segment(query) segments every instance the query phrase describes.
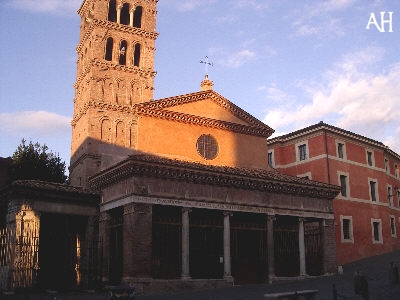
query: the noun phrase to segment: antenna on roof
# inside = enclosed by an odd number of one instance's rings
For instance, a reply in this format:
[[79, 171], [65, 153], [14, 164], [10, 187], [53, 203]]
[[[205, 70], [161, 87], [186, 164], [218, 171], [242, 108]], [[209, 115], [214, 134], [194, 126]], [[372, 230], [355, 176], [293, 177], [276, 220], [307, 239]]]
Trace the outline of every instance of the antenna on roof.
[[205, 77], [208, 77], [208, 68], [209, 66], [213, 66], [213, 63], [209, 62], [209, 60], [208, 56], [205, 56], [205, 59], [200, 61], [200, 63], [205, 65]]

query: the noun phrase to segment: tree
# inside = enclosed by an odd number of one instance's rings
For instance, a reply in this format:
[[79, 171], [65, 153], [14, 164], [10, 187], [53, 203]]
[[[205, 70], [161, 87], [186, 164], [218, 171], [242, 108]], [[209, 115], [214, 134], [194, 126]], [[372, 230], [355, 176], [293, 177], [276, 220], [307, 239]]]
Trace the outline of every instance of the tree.
[[25, 139], [22, 139], [21, 143], [12, 156], [11, 177], [12, 180], [39, 180], [60, 183], [66, 183], [68, 177], [65, 175], [66, 165], [61, 159], [57, 153], [57, 155], [50, 151], [46, 145], [41, 146], [37, 141], [34, 145], [31, 140], [27, 145]]

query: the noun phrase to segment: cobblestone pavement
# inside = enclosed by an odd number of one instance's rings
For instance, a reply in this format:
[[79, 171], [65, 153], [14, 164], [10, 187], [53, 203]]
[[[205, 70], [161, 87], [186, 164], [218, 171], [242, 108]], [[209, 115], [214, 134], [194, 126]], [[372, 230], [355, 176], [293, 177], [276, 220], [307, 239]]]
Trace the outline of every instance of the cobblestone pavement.
[[[259, 300], [264, 299], [263, 294], [270, 293], [311, 289], [318, 289], [318, 293], [316, 299], [321, 300], [334, 299], [333, 292], [333, 285], [335, 285], [337, 292], [337, 299], [364, 299], [360, 295], [356, 295], [354, 291], [354, 275], [356, 271], [361, 271], [368, 283], [369, 299], [374, 300], [400, 300], [400, 283], [392, 283], [394, 277], [389, 274], [390, 264], [393, 262], [400, 267], [400, 250], [392, 253], [366, 259], [343, 266], [343, 275], [327, 276], [302, 280], [282, 282], [273, 284], [237, 286], [227, 288], [199, 291], [184, 292], [165, 295], [145, 295], [136, 297], [137, 300]], [[90, 292], [77, 292], [75, 293], [52, 293], [32, 294], [0, 295], [0, 299], [9, 300], [70, 300], [74, 299], [85, 300], [108, 300], [106, 293], [102, 292], [88, 293]]]

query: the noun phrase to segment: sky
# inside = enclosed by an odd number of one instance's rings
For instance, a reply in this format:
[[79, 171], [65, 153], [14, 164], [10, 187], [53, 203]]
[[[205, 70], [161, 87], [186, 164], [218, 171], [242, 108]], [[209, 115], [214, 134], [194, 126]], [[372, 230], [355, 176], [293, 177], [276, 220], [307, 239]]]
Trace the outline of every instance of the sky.
[[[397, 0], [177, 0], [158, 0], [157, 31], [160, 35], [156, 41], [155, 68], [156, 72], [154, 100], [199, 91], [206, 72], [214, 83], [214, 90], [275, 130], [275, 137], [322, 121], [382, 142], [400, 155], [400, 4]], [[0, 157], [11, 156], [23, 139], [46, 145], [69, 165], [72, 117], [77, 55], [76, 48], [79, 39], [80, 19], [77, 12], [83, 0], [0, 0]], [[205, 65], [200, 63], [207, 56], [213, 65], [206, 70]]]

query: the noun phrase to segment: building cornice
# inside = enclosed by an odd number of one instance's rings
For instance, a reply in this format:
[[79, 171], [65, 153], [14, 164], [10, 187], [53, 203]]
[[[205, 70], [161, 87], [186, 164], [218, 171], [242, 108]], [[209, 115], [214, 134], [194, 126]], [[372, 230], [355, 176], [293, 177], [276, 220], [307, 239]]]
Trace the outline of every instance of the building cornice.
[[124, 179], [135, 176], [159, 178], [181, 182], [185, 182], [234, 188], [238, 189], [253, 190], [282, 194], [287, 194], [299, 196], [326, 199], [334, 199], [340, 191], [339, 187], [327, 184], [290, 176], [282, 174], [274, 170], [250, 169], [229, 167], [204, 165], [199, 163], [187, 162], [147, 155], [134, 155], [110, 168], [99, 173], [89, 179], [89, 186], [95, 190], [100, 190], [108, 186], [115, 184]]

